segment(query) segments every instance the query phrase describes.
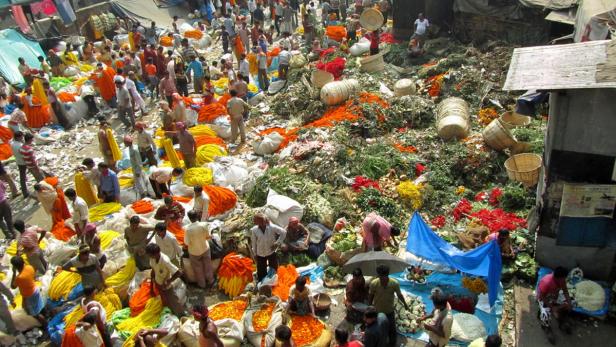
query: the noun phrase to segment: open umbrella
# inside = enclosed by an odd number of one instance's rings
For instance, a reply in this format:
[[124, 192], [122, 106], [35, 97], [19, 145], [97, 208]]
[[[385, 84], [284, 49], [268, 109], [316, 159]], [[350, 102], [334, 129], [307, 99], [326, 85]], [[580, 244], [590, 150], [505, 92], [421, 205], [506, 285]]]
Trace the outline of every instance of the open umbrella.
[[385, 265], [389, 267], [390, 273], [396, 273], [404, 270], [410, 265], [398, 257], [383, 251], [369, 251], [371, 252], [361, 253], [354, 256], [345, 263], [342, 270], [348, 273], [352, 273], [355, 268], [360, 268], [365, 276], [376, 276], [377, 274], [376, 270], [378, 266]]

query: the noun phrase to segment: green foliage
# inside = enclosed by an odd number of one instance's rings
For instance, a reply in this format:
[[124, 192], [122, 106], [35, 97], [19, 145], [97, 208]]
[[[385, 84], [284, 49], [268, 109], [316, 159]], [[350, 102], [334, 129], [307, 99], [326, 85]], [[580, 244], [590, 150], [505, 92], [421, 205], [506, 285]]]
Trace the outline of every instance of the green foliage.
[[357, 198], [356, 204], [364, 211], [376, 211], [378, 214], [387, 219], [399, 218], [401, 213], [400, 207], [391, 199], [384, 196], [377, 190], [372, 188], [363, 189]]
[[319, 189], [316, 183], [302, 175], [290, 173], [287, 167], [274, 167], [267, 170], [264, 175], [258, 178], [253, 188], [248, 193], [246, 197], [246, 203], [251, 207], [259, 207], [265, 205], [269, 189], [272, 189], [279, 193], [299, 201], [301, 204], [303, 197], [304, 199], [308, 191], [313, 191]]
[[361, 175], [373, 179], [378, 179], [388, 173], [391, 168], [399, 172], [408, 173], [411, 167], [414, 163], [408, 156], [404, 156], [390, 145], [380, 143], [356, 149], [351, 158], [350, 162], [353, 166], [350, 172], [354, 175]]
[[527, 209], [531, 208], [534, 201], [534, 197], [532, 192], [523, 187], [522, 183], [508, 183], [503, 189], [503, 194], [501, 198], [501, 205], [505, 210], [509, 211], [513, 211]]

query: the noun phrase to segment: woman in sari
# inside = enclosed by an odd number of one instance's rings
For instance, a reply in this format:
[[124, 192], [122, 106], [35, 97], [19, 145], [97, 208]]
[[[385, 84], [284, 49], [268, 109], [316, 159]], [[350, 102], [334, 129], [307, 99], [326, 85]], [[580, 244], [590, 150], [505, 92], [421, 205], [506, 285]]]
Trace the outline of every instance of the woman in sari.
[[[50, 123], [51, 117], [50, 108], [49, 104], [43, 104], [43, 101], [37, 96], [33, 95], [33, 89], [29, 87], [25, 89], [25, 95], [23, 98], [23, 111], [25, 112], [27, 120], [27, 124], [29, 128], [40, 128], [49, 123]], [[33, 85], [38, 82], [41, 82], [37, 79], [33, 84]]]

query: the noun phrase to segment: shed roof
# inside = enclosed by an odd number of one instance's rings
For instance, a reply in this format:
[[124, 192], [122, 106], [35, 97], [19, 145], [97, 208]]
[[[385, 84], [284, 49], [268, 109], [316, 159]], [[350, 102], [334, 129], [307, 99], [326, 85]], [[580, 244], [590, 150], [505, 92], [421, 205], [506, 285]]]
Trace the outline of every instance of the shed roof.
[[503, 90], [530, 90], [534, 89], [543, 90], [598, 88], [616, 88], [616, 73], [612, 73], [616, 68], [616, 41], [604, 40], [560, 45], [519, 48], [514, 50]]

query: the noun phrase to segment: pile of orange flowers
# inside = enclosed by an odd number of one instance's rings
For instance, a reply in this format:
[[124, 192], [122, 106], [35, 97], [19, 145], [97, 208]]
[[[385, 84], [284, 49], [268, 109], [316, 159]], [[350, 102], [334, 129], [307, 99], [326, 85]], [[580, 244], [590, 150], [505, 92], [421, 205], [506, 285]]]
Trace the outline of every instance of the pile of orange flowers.
[[491, 123], [494, 119], [498, 118], [498, 114], [494, 107], [488, 107], [486, 108], [482, 108], [478, 113], [478, 117], [479, 123], [485, 126], [486, 126]]
[[297, 346], [304, 346], [309, 344], [313, 342], [320, 337], [324, 329], [324, 325], [321, 321], [314, 317], [309, 315], [302, 316], [296, 315], [291, 315], [291, 321], [292, 339]]
[[325, 32], [328, 38], [340, 42], [342, 41], [342, 39], [347, 37], [347, 31], [345, 27], [343, 26], [327, 26]]
[[184, 33], [184, 37], [186, 38], [190, 38], [194, 39], [199, 40], [203, 37], [203, 33], [199, 30], [189, 30]]
[[235, 300], [221, 303], [214, 306], [209, 312], [209, 317], [214, 321], [226, 318], [230, 318], [238, 321], [242, 318], [245, 311], [247, 307], [247, 302], [244, 300]]
[[198, 148], [204, 145], [209, 144], [214, 144], [219, 146], [225, 149], [226, 151], [227, 147], [227, 146], [225, 142], [222, 138], [216, 136], [200, 135], [194, 137], [195, 141], [195, 147]]
[[268, 303], [261, 308], [261, 309], [254, 313], [252, 320], [253, 327], [255, 332], [260, 332], [266, 329], [271, 319], [274, 307], [274, 303]]
[[[12, 139], [13, 135], [12, 131], [8, 128], [0, 125], [0, 160], [5, 160], [11, 157], [12, 155], [12, 151], [9, 142]], [[0, 116], [2, 116], [1, 112]]]
[[168, 36], [164, 36], [160, 38], [160, 45], [165, 47], [169, 47], [173, 46], [173, 38]]
[[299, 276], [295, 266], [291, 264], [284, 266], [279, 266], [277, 270], [277, 283], [272, 290], [272, 294], [279, 297], [283, 301], [287, 301], [289, 296], [290, 288], [294, 285], [296, 280]]
[[237, 203], [237, 196], [234, 191], [223, 187], [209, 185], [203, 187], [204, 192], [208, 195], [210, 199], [210, 203], [208, 207], [208, 214], [211, 216], [215, 216], [224, 213], [229, 210], [235, 207]]
[[64, 103], [75, 102], [76, 100], [75, 94], [67, 92], [58, 92], [57, 94], [57, 98], [62, 102]]
[[445, 75], [447, 74], [447, 72], [442, 74], [441, 74], [430, 77], [426, 80], [426, 85], [429, 85], [428, 94], [432, 97], [436, 97], [440, 95]]
[[155, 296], [159, 295], [158, 289], [148, 280], [144, 280], [141, 285], [139, 289], [131, 296], [129, 300], [130, 314], [131, 317], [135, 317], [145, 310], [146, 305], [148, 301], [152, 296], [152, 288], [153, 286]]
[[132, 209], [138, 214], [145, 214], [154, 211], [154, 207], [151, 201], [147, 200], [139, 200], [134, 202], [131, 206]]
[[406, 146], [398, 143], [395, 143], [394, 146], [398, 151], [405, 153], [415, 153], [417, 152], [417, 148], [411, 145], [410, 146]]
[[218, 287], [225, 293], [231, 297], [234, 297], [240, 294], [248, 283], [253, 281], [253, 272], [255, 268], [254, 262], [249, 258], [232, 252], [224, 257], [219, 268], [218, 273], [219, 280]]
[[[336, 123], [346, 121], [353, 122], [363, 117], [361, 106], [354, 101], [356, 100], [350, 99], [343, 105], [331, 108], [319, 119], [307, 125], [306, 127], [333, 127]], [[378, 96], [371, 93], [364, 92], [360, 94], [359, 102], [363, 104], [375, 104], [383, 108], [388, 108], [389, 104]], [[380, 112], [378, 116], [380, 121], [384, 121], [384, 116]]]
[[198, 113], [198, 121], [202, 123], [210, 123], [214, 121], [217, 117], [223, 116], [227, 114], [227, 110], [223, 103], [216, 102], [202, 107], [201, 108]]

